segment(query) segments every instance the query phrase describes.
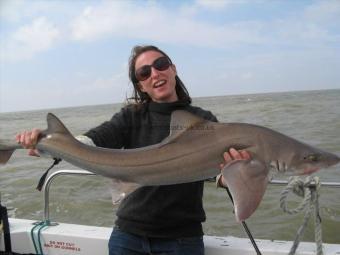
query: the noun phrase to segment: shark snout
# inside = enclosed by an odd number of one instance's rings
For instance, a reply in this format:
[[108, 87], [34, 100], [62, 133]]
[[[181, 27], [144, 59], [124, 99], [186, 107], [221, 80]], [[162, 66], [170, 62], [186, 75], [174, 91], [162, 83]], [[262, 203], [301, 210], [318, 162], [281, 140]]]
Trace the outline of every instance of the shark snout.
[[334, 164], [332, 165], [335, 165], [339, 163], [340, 163], [340, 157], [336, 155], [335, 154]]
[[321, 169], [323, 169], [331, 167], [337, 165], [340, 161], [340, 157], [334, 154], [322, 151], [322, 152], [318, 151], [316, 154], [315, 152], [302, 155], [304, 156], [295, 157], [293, 161], [291, 161], [287, 168], [288, 168], [287, 174], [290, 175], [308, 175], [313, 173]]
[[325, 162], [326, 166], [326, 167], [330, 167], [338, 164], [339, 162], [340, 164], [340, 157], [334, 154], [329, 153], [329, 155], [327, 155], [327, 156], [324, 162]]

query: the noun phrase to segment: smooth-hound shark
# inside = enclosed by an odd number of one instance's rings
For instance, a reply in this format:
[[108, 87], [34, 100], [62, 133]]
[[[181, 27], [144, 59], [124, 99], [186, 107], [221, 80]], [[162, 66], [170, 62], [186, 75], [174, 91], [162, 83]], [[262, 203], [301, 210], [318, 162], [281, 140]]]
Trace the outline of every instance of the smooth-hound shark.
[[[117, 189], [121, 192], [128, 193], [141, 186], [167, 185], [198, 181], [207, 179], [217, 176], [221, 171], [219, 165], [223, 160], [223, 153], [232, 148], [239, 150], [247, 150], [252, 158], [248, 160], [233, 160], [222, 169], [222, 174], [225, 179], [234, 201], [236, 221], [242, 221], [251, 216], [258, 206], [265, 192], [271, 170], [292, 175], [310, 174], [321, 168], [325, 168], [339, 163], [340, 158], [336, 155], [313, 147], [270, 129], [260, 126], [242, 123], [216, 123], [205, 120], [185, 111], [176, 111], [172, 113], [169, 136], [160, 143], [154, 145], [136, 149], [109, 149], [86, 145], [75, 139], [60, 120], [50, 112], [47, 116], [48, 128], [42, 132], [36, 147], [39, 151], [46, 152], [56, 158], [60, 158], [76, 166], [106, 177], [118, 180]], [[0, 164], [6, 164], [15, 149], [22, 148], [20, 144], [0, 140]], [[127, 182], [131, 185], [121, 185]]]

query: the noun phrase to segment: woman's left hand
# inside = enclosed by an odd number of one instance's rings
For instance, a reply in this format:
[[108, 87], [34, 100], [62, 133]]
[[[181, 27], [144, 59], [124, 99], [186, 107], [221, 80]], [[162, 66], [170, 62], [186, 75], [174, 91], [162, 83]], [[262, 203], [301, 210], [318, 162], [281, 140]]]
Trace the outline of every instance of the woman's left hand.
[[[245, 150], [237, 150], [233, 148], [230, 148], [228, 152], [227, 150], [223, 155], [224, 159], [224, 162], [220, 164], [220, 168], [221, 170], [225, 167], [224, 166], [228, 164], [234, 160], [249, 160], [251, 157], [249, 152]], [[227, 187], [224, 177], [221, 174], [220, 177], [218, 181], [218, 186], [225, 187]]]

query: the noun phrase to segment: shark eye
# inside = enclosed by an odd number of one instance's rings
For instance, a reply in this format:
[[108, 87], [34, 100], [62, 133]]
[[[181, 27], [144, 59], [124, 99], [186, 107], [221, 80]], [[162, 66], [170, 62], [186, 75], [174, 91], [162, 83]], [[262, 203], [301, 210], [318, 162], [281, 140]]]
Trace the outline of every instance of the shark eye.
[[303, 158], [306, 160], [310, 161], [315, 162], [319, 161], [319, 156], [315, 154], [311, 154]]

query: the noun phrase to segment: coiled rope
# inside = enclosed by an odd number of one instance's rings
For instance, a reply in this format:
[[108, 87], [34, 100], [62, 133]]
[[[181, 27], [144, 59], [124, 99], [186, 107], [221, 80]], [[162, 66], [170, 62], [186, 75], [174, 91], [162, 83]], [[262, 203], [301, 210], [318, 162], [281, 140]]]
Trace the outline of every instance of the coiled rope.
[[[305, 213], [302, 225], [300, 227], [297, 232], [293, 245], [290, 250], [289, 255], [294, 255], [303, 236], [307, 225], [314, 211], [314, 213], [315, 242], [317, 247], [316, 252], [317, 255], [323, 255], [322, 240], [322, 235], [321, 218], [319, 212], [319, 198], [320, 182], [318, 177], [314, 177], [308, 176], [304, 181], [296, 177], [292, 177], [289, 179], [287, 187], [281, 192], [280, 202], [280, 206], [284, 212], [292, 215], [301, 212], [305, 209]], [[302, 202], [294, 209], [288, 209], [287, 204], [287, 198], [290, 191], [297, 195], [303, 198]]]

